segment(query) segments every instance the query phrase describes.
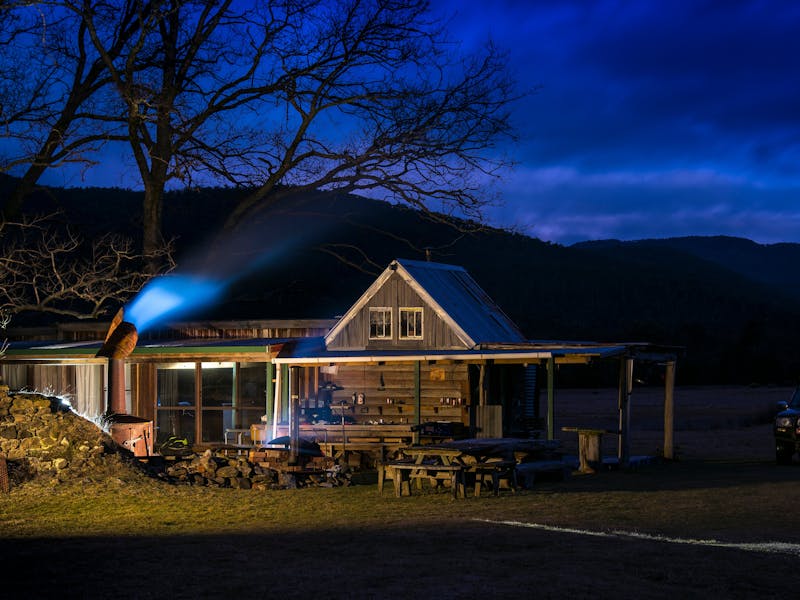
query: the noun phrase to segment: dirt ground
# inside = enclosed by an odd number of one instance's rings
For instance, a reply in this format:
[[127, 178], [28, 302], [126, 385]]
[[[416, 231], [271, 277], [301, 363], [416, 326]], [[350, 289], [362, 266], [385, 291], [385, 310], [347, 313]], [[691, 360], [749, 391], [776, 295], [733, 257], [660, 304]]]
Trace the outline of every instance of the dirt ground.
[[[774, 460], [774, 451], [771, 428], [777, 402], [790, 399], [793, 388], [757, 386], [747, 387], [705, 386], [701, 387], [676, 387], [674, 395], [674, 444], [675, 458], [681, 460]], [[565, 426], [595, 427], [611, 430], [618, 430], [617, 393], [615, 389], [570, 389], [557, 391], [555, 399], [555, 424], [556, 434], [567, 452], [577, 452], [577, 434], [560, 431]], [[633, 387], [630, 410], [631, 436], [630, 443], [631, 455], [662, 455], [664, 439], [664, 388], [650, 387]], [[617, 435], [603, 436], [602, 445], [604, 456], [615, 456], [617, 452]]]

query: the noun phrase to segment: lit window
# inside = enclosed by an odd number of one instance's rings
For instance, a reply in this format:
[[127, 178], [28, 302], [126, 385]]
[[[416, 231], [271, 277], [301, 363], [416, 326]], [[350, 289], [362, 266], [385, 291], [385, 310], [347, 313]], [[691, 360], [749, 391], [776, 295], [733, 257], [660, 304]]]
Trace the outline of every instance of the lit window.
[[423, 311], [422, 307], [416, 307], [412, 308], [400, 308], [400, 339], [421, 339], [423, 336]]
[[378, 308], [369, 308], [369, 315], [370, 320], [369, 325], [369, 339], [388, 339], [392, 337], [391, 324], [391, 317], [392, 313], [391, 308], [380, 307]]

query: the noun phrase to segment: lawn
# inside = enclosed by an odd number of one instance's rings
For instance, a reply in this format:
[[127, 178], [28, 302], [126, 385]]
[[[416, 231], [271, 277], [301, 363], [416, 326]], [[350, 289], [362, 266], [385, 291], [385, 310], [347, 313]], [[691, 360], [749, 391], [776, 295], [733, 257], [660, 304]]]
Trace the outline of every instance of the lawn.
[[[191, 598], [227, 595], [346, 598], [408, 597], [418, 591], [429, 597], [495, 597], [566, 594], [634, 597], [705, 596], [712, 590], [727, 597], [785, 597], [796, 579], [792, 566], [800, 555], [800, 520], [794, 507], [800, 494], [800, 466], [779, 467], [763, 462], [676, 462], [627, 471], [612, 471], [539, 485], [533, 490], [456, 501], [445, 492], [396, 499], [387, 490], [381, 498], [367, 476], [349, 488], [314, 488], [262, 492], [115, 482], [108, 486], [71, 484], [54, 490], [30, 485], [0, 499], [0, 553], [6, 582], [30, 587], [30, 593], [90, 598]], [[767, 547], [739, 547], [734, 544], [776, 542], [795, 544], [775, 553]], [[733, 547], [676, 543], [692, 539], [724, 541]], [[629, 537], [629, 533], [661, 536], [672, 541]]]
[[[762, 449], [770, 447], [768, 424], [755, 423], [730, 429], [710, 428], [704, 432], [725, 448], [724, 437], [752, 437], [752, 450], [728, 457], [701, 457], [687, 447], [686, 457], [629, 470], [574, 476], [562, 482], [539, 482], [529, 491], [455, 500], [445, 492], [395, 498], [388, 489], [379, 497], [372, 473], [361, 474], [350, 487], [263, 491], [171, 486], [150, 479], [139, 483], [113, 479], [101, 485], [73, 482], [54, 488], [30, 483], [0, 497], [0, 559], [6, 590], [19, 586], [28, 595], [74, 598], [404, 598], [418, 596], [437, 598], [563, 597], [670, 598], [679, 597], [784, 598], [794, 594], [797, 560], [800, 556], [800, 520], [796, 506], [800, 493], [800, 464], [778, 467]], [[678, 444], [691, 444], [692, 435], [675, 432]]]

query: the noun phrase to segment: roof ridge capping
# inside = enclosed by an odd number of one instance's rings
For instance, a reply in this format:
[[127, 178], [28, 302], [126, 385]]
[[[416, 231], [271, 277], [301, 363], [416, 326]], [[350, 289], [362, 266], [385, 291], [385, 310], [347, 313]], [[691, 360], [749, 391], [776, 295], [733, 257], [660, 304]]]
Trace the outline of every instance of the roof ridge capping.
[[446, 263], [408, 259], [396, 258], [389, 266], [396, 264], [404, 266], [411, 266], [421, 268], [426, 268], [448, 270], [461, 271], [466, 272], [466, 269], [462, 266]]

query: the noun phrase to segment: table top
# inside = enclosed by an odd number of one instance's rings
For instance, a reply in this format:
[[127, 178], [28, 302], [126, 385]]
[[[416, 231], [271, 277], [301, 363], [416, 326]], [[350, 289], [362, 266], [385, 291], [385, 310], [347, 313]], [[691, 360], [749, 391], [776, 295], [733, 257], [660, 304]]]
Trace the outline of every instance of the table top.
[[458, 456], [462, 454], [462, 450], [455, 448], [446, 448], [431, 444], [432, 445], [410, 446], [401, 449], [402, 453], [412, 456], [416, 456], [420, 455], [427, 456]]
[[401, 448], [400, 451], [406, 456], [414, 459], [415, 464], [422, 464], [426, 462], [433, 461], [438, 464], [449, 465], [463, 453], [458, 449], [441, 447], [437, 445], [420, 445]]
[[429, 460], [435, 460], [448, 465], [455, 460], [471, 464], [497, 460], [514, 461], [521, 457], [540, 457], [559, 447], [560, 443], [556, 440], [546, 440], [511, 438], [470, 438], [432, 444], [424, 444], [404, 447], [400, 450], [410, 458], [414, 458], [419, 463]]
[[567, 432], [574, 432], [590, 434], [597, 435], [617, 433], [617, 431], [605, 429], [590, 428], [578, 427], [562, 427], [562, 431]]
[[521, 439], [516, 438], [471, 438], [467, 439], [457, 440], [433, 444], [429, 446], [441, 448], [456, 449], [466, 454], [479, 455], [477, 454], [498, 456], [520, 452], [538, 452], [545, 450], [558, 448], [560, 443], [556, 440]]

